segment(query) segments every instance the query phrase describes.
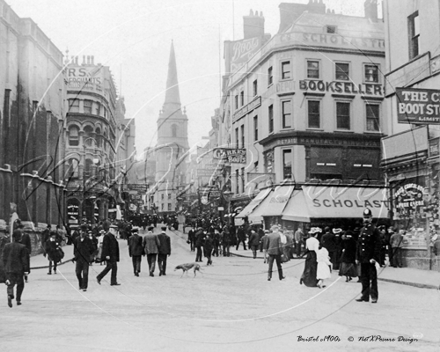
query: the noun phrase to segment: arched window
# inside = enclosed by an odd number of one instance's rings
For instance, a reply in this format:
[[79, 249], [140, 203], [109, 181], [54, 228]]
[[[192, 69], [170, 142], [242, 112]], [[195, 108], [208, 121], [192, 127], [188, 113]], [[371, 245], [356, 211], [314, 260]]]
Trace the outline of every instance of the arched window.
[[93, 144], [93, 139], [94, 141], [93, 134], [93, 129], [91, 126], [87, 126], [85, 127], [84, 128], [84, 144], [89, 147], [91, 147]]
[[178, 128], [176, 124], [172, 124], [174, 125], [171, 125], [171, 129], [172, 137], [177, 137], [177, 128]]
[[84, 172], [84, 177], [86, 180], [92, 176], [92, 172], [93, 160], [90, 159], [86, 159], [85, 163]]
[[77, 159], [72, 158], [67, 161], [65, 177], [64, 178], [66, 182], [68, 182], [73, 179], [77, 179], [78, 177], [78, 167], [79, 163]]
[[102, 142], [101, 130], [98, 127], [96, 130], [96, 146], [100, 148], [101, 148]]
[[69, 145], [72, 146], [78, 146], [79, 144], [79, 128], [76, 126], [71, 126], [69, 129]]

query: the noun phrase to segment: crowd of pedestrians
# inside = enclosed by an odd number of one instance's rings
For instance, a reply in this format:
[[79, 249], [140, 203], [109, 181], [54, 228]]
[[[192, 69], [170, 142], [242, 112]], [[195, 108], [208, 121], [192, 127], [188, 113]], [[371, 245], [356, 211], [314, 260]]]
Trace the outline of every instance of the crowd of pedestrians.
[[[339, 276], [344, 276], [347, 283], [357, 276], [362, 284], [361, 296], [355, 301], [376, 303], [379, 296], [377, 282], [377, 268], [385, 265], [387, 254], [391, 267], [402, 267], [401, 249], [404, 236], [403, 230], [397, 231], [390, 227], [372, 225], [372, 212], [366, 208], [363, 214], [363, 227], [326, 228], [312, 227], [306, 232], [300, 227], [294, 232], [277, 225], [272, 226], [269, 230], [263, 230], [262, 225], [254, 226], [244, 225], [236, 227], [205, 221], [198, 227], [196, 222], [191, 224], [187, 240], [190, 252], [195, 252], [195, 262], [203, 262], [206, 257], [206, 265], [213, 265], [213, 257], [230, 257], [230, 246], [234, 246], [237, 251], [242, 243], [244, 251], [252, 250], [252, 258], [256, 259], [258, 251], [263, 252], [264, 262], [268, 265], [267, 278], [271, 282], [275, 262], [279, 280], [285, 279], [282, 264], [293, 258], [305, 258], [304, 270], [299, 283], [309, 287], [325, 287], [325, 280], [331, 278], [332, 272], [337, 270]], [[167, 259], [171, 254], [171, 240], [165, 231], [175, 225], [171, 217], [166, 226], [162, 226], [160, 233], [156, 233], [153, 221], [144, 237], [140, 235], [140, 229], [131, 222], [123, 226], [105, 220], [93, 227], [88, 223], [82, 224], [69, 239], [73, 246], [75, 272], [80, 290], [87, 292], [90, 266], [95, 262], [106, 266], [96, 277], [98, 285], [110, 271], [110, 286], [120, 285], [117, 279], [118, 263], [120, 259], [119, 239], [127, 240], [129, 256], [132, 260], [133, 272], [136, 277], [141, 276], [142, 258], [146, 256], [149, 276], [154, 277], [157, 262], [159, 276], [166, 276]], [[12, 300], [16, 298], [17, 305], [21, 305], [21, 297], [30, 269], [31, 240], [28, 234], [24, 233], [19, 223], [17, 229], [13, 231], [13, 242], [4, 246], [2, 261], [4, 277], [7, 287], [8, 306], [12, 307]], [[61, 245], [63, 239], [58, 228], [53, 230], [49, 224], [41, 236], [43, 254], [48, 260], [48, 274], [57, 273], [57, 265], [65, 255]]]

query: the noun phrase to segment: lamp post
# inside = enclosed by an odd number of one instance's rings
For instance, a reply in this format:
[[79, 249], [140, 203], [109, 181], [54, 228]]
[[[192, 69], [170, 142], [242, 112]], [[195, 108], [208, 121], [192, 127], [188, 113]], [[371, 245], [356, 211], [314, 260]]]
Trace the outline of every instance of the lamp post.
[[234, 192], [228, 191], [224, 191], [223, 194], [224, 199], [227, 201], [227, 205], [228, 221], [228, 228], [230, 225], [230, 203], [233, 193]]

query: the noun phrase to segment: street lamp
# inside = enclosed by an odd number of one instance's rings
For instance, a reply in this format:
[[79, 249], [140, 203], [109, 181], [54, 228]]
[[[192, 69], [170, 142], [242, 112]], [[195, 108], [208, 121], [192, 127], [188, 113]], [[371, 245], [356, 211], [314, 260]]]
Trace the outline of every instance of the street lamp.
[[230, 203], [233, 193], [234, 192], [228, 191], [224, 191], [223, 194], [224, 199], [227, 201], [227, 205], [228, 221], [228, 228], [230, 225]]

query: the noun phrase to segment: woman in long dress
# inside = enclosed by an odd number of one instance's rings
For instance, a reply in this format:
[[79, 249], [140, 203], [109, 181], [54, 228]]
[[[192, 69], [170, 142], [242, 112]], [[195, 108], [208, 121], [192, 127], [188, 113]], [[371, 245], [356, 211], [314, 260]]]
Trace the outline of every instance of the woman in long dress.
[[304, 270], [300, 280], [300, 284], [304, 283], [308, 287], [316, 287], [318, 282], [317, 277], [317, 252], [319, 249], [319, 242], [316, 237], [321, 233], [321, 229], [318, 227], [313, 227], [309, 232], [309, 237], [306, 241], [306, 257]]
[[342, 235], [342, 247], [341, 264], [339, 272], [339, 276], [346, 276], [346, 282], [352, 281], [352, 277], [358, 276], [357, 269], [355, 262], [356, 252], [356, 241], [353, 237], [353, 233], [349, 230]]
[[317, 286], [320, 288], [325, 287], [324, 282], [324, 280], [331, 277], [331, 273], [330, 268], [332, 264], [330, 261], [329, 254], [328, 250], [324, 247], [323, 247], [318, 250], [317, 255], [317, 277], [318, 281]]

